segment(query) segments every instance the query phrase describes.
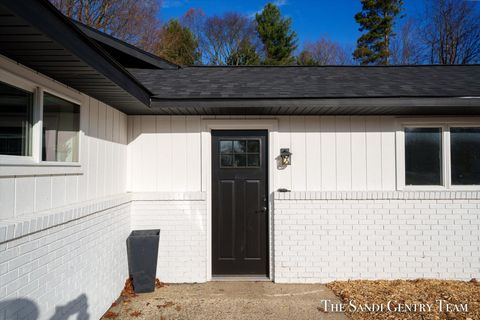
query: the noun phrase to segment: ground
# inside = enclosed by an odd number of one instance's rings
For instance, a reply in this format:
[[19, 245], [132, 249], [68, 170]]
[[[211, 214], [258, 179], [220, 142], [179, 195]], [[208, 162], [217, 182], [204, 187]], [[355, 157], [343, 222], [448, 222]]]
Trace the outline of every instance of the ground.
[[[356, 320], [379, 319], [412, 319], [431, 320], [444, 319], [451, 320], [455, 319], [480, 320], [480, 283], [473, 279], [469, 282], [459, 281], [431, 280], [359, 281], [337, 281], [326, 285], [312, 284], [277, 284], [270, 282], [211, 282], [199, 284], [181, 284], [159, 285], [155, 292], [131, 296], [132, 287], [122, 293], [123, 295], [104, 316], [103, 319], [154, 319], [158, 320], [183, 319], [246, 319], [250, 320], [287, 319], [314, 319], [337, 320], [352, 319]], [[344, 306], [346, 313], [336, 312], [340, 306]], [[374, 310], [383, 306], [383, 311]]]
[[332, 300], [336, 302], [341, 302], [335, 296], [332, 291], [323, 285], [289, 284], [275, 284], [271, 282], [210, 282], [199, 284], [170, 284], [156, 289], [154, 293], [140, 294], [134, 297], [121, 297], [104, 316], [102, 319], [153, 319], [157, 320], [184, 319], [203, 319], [207, 320], [242, 319], [254, 320], [309, 319], [340, 320], [348, 319], [341, 313], [324, 313], [321, 308], [321, 300]]
[[[419, 319], [423, 320], [452, 319], [459, 319], [480, 320], [480, 283], [473, 279], [467, 282], [462, 281], [429, 280], [419, 279], [420, 280], [370, 281], [343, 281], [333, 282], [327, 285], [346, 304], [352, 303], [356, 308], [351, 307], [346, 309], [348, 316], [355, 320], [386, 319]], [[384, 312], [372, 312], [360, 307], [364, 306], [372, 308], [372, 303], [374, 307], [384, 306]], [[390, 308], [393, 312], [388, 309], [390, 300]]]

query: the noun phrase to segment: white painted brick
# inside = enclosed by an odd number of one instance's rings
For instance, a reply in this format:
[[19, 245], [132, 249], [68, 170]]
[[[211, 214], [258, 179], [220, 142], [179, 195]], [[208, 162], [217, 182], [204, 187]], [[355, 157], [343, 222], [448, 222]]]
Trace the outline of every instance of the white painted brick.
[[[469, 279], [477, 276], [480, 269], [480, 220], [477, 199], [456, 199], [460, 192], [430, 193], [424, 192], [394, 193], [373, 193], [369, 195], [358, 193], [347, 193], [341, 201], [334, 192], [319, 193], [324, 198], [316, 199], [317, 193], [307, 195], [304, 200], [295, 200], [287, 195], [284, 200], [275, 200], [274, 260], [275, 281], [288, 283], [303, 282], [323, 282], [342, 279], [387, 279], [429, 277], [461, 279]], [[478, 195], [473, 193], [462, 197], [474, 197]], [[310, 214], [302, 216], [306, 207]], [[281, 210], [277, 210], [277, 203], [281, 203]], [[309, 223], [304, 224], [300, 216]], [[379, 200], [371, 198], [377, 195]], [[317, 222], [316, 216], [322, 217]], [[386, 196], [395, 199], [381, 198]], [[358, 198], [347, 199], [354, 196]]]

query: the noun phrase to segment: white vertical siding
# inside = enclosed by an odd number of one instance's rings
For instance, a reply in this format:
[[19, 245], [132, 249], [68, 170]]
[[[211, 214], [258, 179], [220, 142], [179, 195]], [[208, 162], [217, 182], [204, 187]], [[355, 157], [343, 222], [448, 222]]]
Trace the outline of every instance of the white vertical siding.
[[201, 191], [201, 118], [192, 116], [130, 116], [128, 122], [128, 172], [129, 190], [137, 192], [167, 192], [190, 191]]
[[[395, 190], [395, 154], [394, 117], [366, 116], [281, 116], [276, 118], [278, 122], [277, 143], [280, 148], [289, 148], [293, 154], [292, 165], [285, 168], [276, 168], [275, 188], [285, 188], [296, 191], [304, 191]], [[198, 116], [130, 116], [128, 121], [129, 145], [129, 190], [137, 192], [182, 191], [202, 191], [201, 170], [211, 164], [202, 164], [201, 144], [200, 142], [203, 118]], [[249, 121], [244, 117], [225, 117], [229, 119], [237, 118], [241, 121]]]
[[356, 117], [351, 117], [351, 151], [354, 161], [351, 161], [352, 187], [353, 190], [366, 190], [367, 183], [366, 160], [366, 126], [365, 117], [360, 116]]
[[320, 161], [322, 152], [321, 151], [321, 138], [320, 121], [320, 117], [316, 116], [310, 116], [305, 118], [305, 143], [308, 150], [305, 154], [306, 159], [306, 190], [322, 190], [322, 170]]

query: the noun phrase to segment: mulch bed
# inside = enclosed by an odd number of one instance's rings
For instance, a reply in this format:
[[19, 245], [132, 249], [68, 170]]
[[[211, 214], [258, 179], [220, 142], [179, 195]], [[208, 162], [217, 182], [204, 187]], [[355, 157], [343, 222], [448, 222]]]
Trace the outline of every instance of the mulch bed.
[[[432, 280], [419, 279], [419, 280], [368, 281], [364, 280], [348, 281], [336, 281], [326, 285], [343, 301], [347, 315], [356, 320], [371, 319], [419, 319], [423, 320], [452, 319], [461, 319], [476, 320], [480, 319], [480, 283], [474, 279], [468, 282], [460, 281]], [[331, 312], [331, 310], [319, 310], [323, 312]], [[378, 310], [383, 306], [384, 310]]]

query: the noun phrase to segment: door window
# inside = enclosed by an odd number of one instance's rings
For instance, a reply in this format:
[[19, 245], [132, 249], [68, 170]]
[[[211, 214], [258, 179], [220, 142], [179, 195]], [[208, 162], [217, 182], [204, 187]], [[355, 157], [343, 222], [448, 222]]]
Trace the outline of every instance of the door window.
[[219, 145], [220, 155], [219, 153], [220, 161], [220, 168], [260, 168], [260, 139], [243, 139], [241, 140], [220, 140]]

